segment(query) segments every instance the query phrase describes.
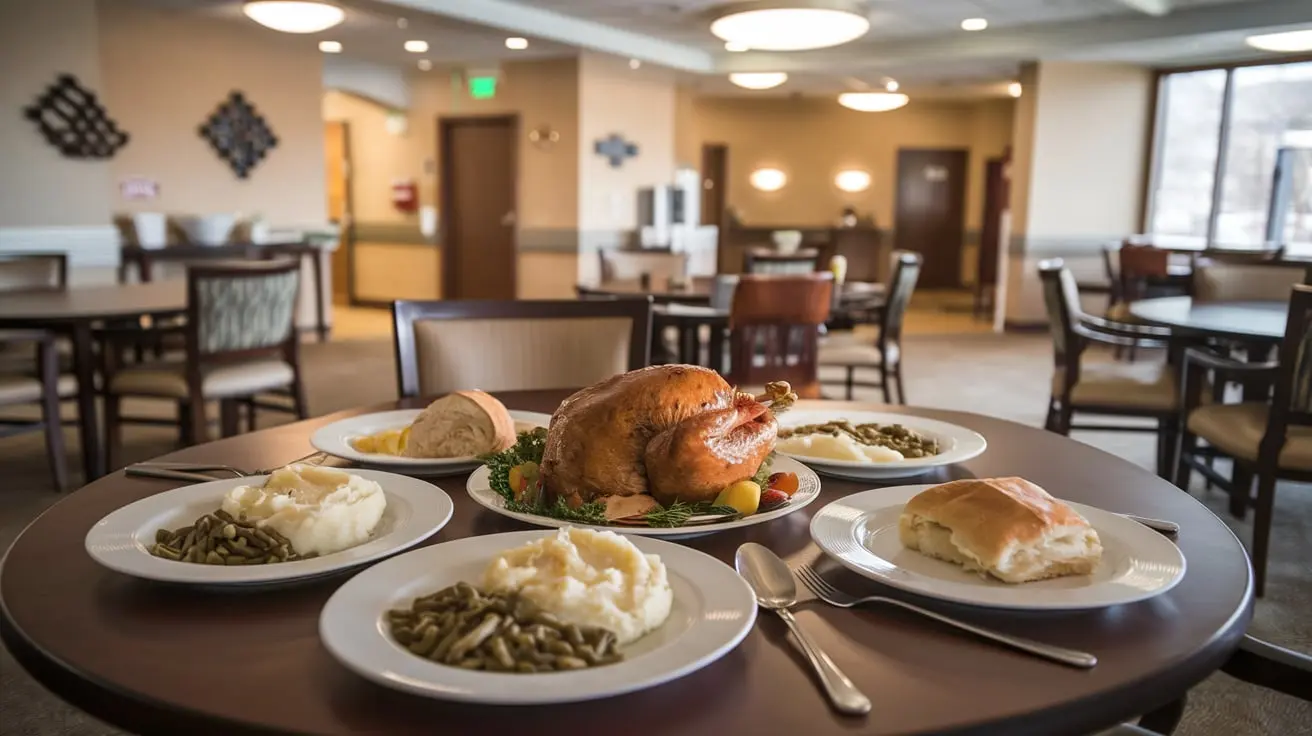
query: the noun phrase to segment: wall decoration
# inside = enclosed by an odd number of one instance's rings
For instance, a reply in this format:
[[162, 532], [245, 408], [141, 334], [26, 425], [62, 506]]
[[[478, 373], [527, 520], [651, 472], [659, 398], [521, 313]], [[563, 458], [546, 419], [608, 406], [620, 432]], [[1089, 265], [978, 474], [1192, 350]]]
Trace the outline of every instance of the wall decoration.
[[624, 140], [620, 134], [613, 133], [606, 138], [595, 141], [595, 153], [608, 159], [611, 167], [616, 168], [621, 167], [625, 159], [637, 156], [638, 148], [636, 144]]
[[278, 141], [271, 128], [239, 91], [233, 91], [198, 130], [201, 137], [208, 141], [220, 158], [229, 165], [239, 178], [246, 178], [251, 170], [277, 145]]
[[65, 156], [73, 158], [110, 158], [130, 140], [128, 134], [118, 128], [94, 93], [81, 85], [73, 75], [63, 74], [39, 96], [33, 104], [24, 110], [25, 117], [34, 122], [48, 143], [61, 151]]

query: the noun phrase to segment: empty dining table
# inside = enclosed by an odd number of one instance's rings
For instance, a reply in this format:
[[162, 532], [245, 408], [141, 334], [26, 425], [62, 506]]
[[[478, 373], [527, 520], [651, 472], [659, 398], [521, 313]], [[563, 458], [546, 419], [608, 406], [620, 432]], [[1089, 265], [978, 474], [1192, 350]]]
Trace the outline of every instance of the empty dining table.
[[1140, 299], [1128, 305], [1131, 315], [1147, 324], [1165, 327], [1184, 336], [1219, 338], [1268, 343], [1283, 339], [1288, 315], [1288, 302], [1273, 300], [1265, 301], [1201, 302], [1186, 296]]
[[109, 321], [138, 319], [143, 316], [166, 317], [184, 313], [187, 305], [186, 282], [181, 279], [141, 284], [113, 284], [89, 286], [76, 286], [61, 290], [0, 293], [0, 328], [42, 328], [67, 336], [71, 340], [73, 371], [78, 383], [77, 402], [85, 481], [89, 482], [105, 474], [105, 459], [100, 439], [98, 414], [95, 400], [96, 352], [92, 341], [95, 326]]
[[[1036, 735], [1087, 734], [1140, 714], [1170, 714], [1187, 690], [1217, 670], [1237, 647], [1253, 613], [1249, 563], [1238, 538], [1204, 505], [1146, 470], [1089, 446], [1040, 429], [977, 414], [846, 402], [800, 402], [797, 410], [884, 411], [948, 421], [984, 435], [990, 445], [984, 454], [909, 482], [928, 483], [971, 477], [1022, 476], [1069, 500], [1103, 509], [1173, 520], [1183, 529], [1175, 543], [1189, 564], [1176, 586], [1151, 599], [1100, 609], [1043, 612], [977, 608], [893, 592], [825, 561], [820, 568], [831, 581], [850, 592], [887, 592], [982, 626], [1094, 653], [1100, 661], [1094, 669], [1074, 669], [1004, 649], [886, 606], [847, 610], [807, 602], [797, 613], [800, 623], [874, 703], [867, 717], [843, 716], [831, 710], [776, 617], [761, 615], [740, 645], [712, 664], [663, 686], [599, 700], [551, 705], [493, 707], [430, 699], [380, 687], [335, 661], [318, 636], [320, 611], [349, 573], [285, 587], [223, 594], [206, 589], [148, 583], [102, 568], [85, 551], [86, 531], [112, 511], [177, 485], [115, 473], [54, 505], [19, 536], [0, 567], [0, 636], [23, 667], [54, 693], [103, 720], [138, 733], [494, 734], [599, 735], [621, 729], [634, 736], [804, 733], [834, 736], [918, 733]], [[747, 541], [761, 543], [797, 566], [819, 558], [807, 522], [827, 504], [884, 482], [824, 479], [817, 502], [771, 522], [683, 541], [731, 566], [736, 549]], [[424, 400], [405, 401], [281, 426], [193, 447], [167, 456], [170, 460], [269, 468], [305, 456], [314, 430], [354, 413], [426, 405]], [[436, 478], [456, 506], [450, 523], [421, 545], [533, 528], [482, 508], [463, 491], [468, 475]], [[552, 413], [570, 391], [498, 393], [509, 408]]]

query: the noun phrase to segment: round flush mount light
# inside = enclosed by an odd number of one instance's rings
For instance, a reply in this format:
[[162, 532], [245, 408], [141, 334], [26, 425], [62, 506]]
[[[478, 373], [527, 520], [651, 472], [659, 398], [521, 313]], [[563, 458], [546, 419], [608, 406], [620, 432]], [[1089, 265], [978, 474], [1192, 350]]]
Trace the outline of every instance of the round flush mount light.
[[512, 50], [523, 50], [528, 48], [529, 44], [526, 38], [519, 37], [510, 37], [505, 40], [505, 48]]
[[778, 87], [788, 80], [788, 74], [781, 72], [763, 72], [761, 73], [730, 73], [729, 78], [730, 82], [742, 88], [754, 90], [764, 90]]
[[775, 192], [783, 188], [787, 182], [787, 176], [783, 171], [773, 168], [761, 168], [752, 172], [749, 177], [750, 184], [757, 190], [765, 192]]
[[326, 40], [319, 42], [318, 46], [319, 50], [324, 53], [341, 53], [343, 49], [341, 42], [335, 41], [328, 41]]
[[345, 14], [341, 8], [327, 3], [304, 0], [252, 0], [243, 4], [243, 13], [252, 20], [264, 26], [281, 32], [302, 34], [319, 32], [335, 26], [343, 22]]
[[962, 30], [969, 31], [981, 31], [986, 29], [989, 25], [987, 20], [983, 18], [969, 18], [961, 21], [960, 26]]
[[863, 36], [870, 29], [870, 22], [855, 4], [848, 2], [795, 0], [789, 3], [757, 2], [736, 4], [723, 9], [711, 24], [710, 29], [714, 35], [727, 42], [750, 49], [772, 51], [791, 51], [824, 48], [844, 44]]
[[731, 42], [725, 42], [724, 47], [727, 52], [736, 53], [748, 52], [750, 49], [746, 44], [729, 41]]
[[891, 92], [897, 92], [901, 85], [895, 80], [890, 78], [885, 81], [884, 86], [886, 91]]
[[894, 110], [905, 106], [909, 101], [908, 95], [898, 93], [860, 92], [839, 94], [838, 102], [845, 107], [862, 112], [881, 112]]
[[1249, 46], [1261, 50], [1286, 53], [1312, 51], [1312, 29], [1250, 36], [1245, 41]]
[[872, 177], [870, 173], [866, 171], [857, 169], [842, 170], [835, 176], [835, 184], [840, 190], [850, 193], [856, 193], [863, 192], [870, 188], [872, 181]]
[[1023, 85], [1019, 82], [1013, 82], [1008, 85], [1008, 94], [1014, 98], [1018, 98], [1022, 96], [1023, 92]]
[[429, 46], [428, 42], [421, 40], [409, 40], [404, 42], [403, 47], [407, 52], [416, 53], [425, 53], [429, 50]]

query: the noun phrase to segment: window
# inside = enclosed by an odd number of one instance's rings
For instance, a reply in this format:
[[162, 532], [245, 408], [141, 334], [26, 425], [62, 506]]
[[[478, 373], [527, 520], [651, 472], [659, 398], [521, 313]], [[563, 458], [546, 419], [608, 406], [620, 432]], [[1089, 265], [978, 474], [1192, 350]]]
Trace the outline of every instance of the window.
[[1205, 237], [1220, 245], [1258, 247], [1272, 239], [1283, 243], [1312, 242], [1312, 62], [1197, 71], [1163, 76], [1149, 226], [1151, 233]]

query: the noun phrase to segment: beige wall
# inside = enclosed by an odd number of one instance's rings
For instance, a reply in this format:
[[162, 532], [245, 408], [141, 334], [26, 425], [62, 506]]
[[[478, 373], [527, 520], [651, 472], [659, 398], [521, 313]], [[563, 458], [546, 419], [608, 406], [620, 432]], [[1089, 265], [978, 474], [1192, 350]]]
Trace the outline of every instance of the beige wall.
[[[106, 91], [100, 75], [96, 1], [92, 0], [0, 0], [0, 105], [0, 151], [4, 151], [0, 169], [0, 228], [110, 225], [110, 163], [104, 160], [67, 158], [48, 144], [22, 111], [62, 73], [74, 74], [81, 84], [102, 95]], [[108, 113], [134, 137], [120, 154], [144, 144], [125, 117], [128, 111], [111, 102]]]
[[[322, 102], [322, 112], [324, 121], [343, 121], [348, 123], [348, 144], [351, 156], [350, 178], [352, 214], [357, 222], [384, 223], [417, 222], [416, 216], [398, 211], [390, 202], [390, 189], [393, 179], [419, 177], [425, 156], [432, 156], [432, 141], [422, 141], [414, 129], [398, 134], [387, 132], [386, 123], [389, 111], [386, 107], [354, 95], [333, 90], [325, 90]], [[428, 193], [431, 204], [434, 189], [430, 185]]]
[[[970, 103], [915, 101], [903, 109], [887, 113], [862, 113], [844, 109], [831, 99], [729, 98], [699, 98], [688, 105], [696, 117], [691, 123], [680, 122], [679, 145], [681, 158], [700, 157], [701, 143], [723, 142], [729, 145], [728, 202], [747, 224], [814, 226], [837, 220], [844, 206], [851, 205], [863, 213], [873, 211], [881, 227], [892, 228], [895, 199], [896, 159], [898, 148], [957, 148], [970, 150], [972, 176], [968, 188], [967, 228], [979, 227], [984, 159], [1000, 155], [1010, 139], [1011, 100]], [[764, 193], [749, 186], [749, 173], [760, 167], [779, 168], [789, 175], [788, 184], [778, 192]], [[836, 173], [847, 168], [861, 168], [873, 174], [871, 189], [859, 194], [844, 193], [833, 184]]]
[[[104, 0], [100, 5], [100, 59], [107, 103], [122, 126], [132, 134], [132, 142], [110, 163], [114, 210], [183, 213], [237, 212], [264, 215], [274, 226], [319, 226], [326, 218], [321, 100], [321, 56], [311, 39], [270, 31], [249, 23], [234, 23]], [[233, 90], [241, 91], [270, 125], [279, 143], [244, 179], [239, 179], [196, 132], [204, 121]], [[137, 175], [158, 181], [161, 195], [154, 201], [127, 201], [118, 197], [117, 180]]]

